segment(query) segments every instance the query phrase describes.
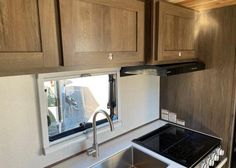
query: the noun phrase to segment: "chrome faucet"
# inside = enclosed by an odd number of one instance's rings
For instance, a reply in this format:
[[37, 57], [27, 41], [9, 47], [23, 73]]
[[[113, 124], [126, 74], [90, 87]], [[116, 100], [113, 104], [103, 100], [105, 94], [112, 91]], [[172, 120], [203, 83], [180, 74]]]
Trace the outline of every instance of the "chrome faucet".
[[87, 154], [90, 156], [92, 155], [94, 157], [98, 158], [99, 156], [99, 148], [97, 140], [97, 133], [96, 122], [96, 118], [99, 113], [104, 114], [108, 121], [110, 126], [111, 131], [115, 130], [114, 129], [114, 127], [111, 119], [107, 112], [106, 112], [102, 110], [95, 112], [94, 116], [93, 117], [93, 125], [92, 123], [93, 127], [93, 146], [87, 150]]

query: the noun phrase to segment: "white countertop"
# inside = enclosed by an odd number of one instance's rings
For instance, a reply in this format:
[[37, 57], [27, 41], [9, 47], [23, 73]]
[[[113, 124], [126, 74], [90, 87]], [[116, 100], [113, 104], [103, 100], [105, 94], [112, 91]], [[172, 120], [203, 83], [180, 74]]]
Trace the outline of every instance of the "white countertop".
[[142, 151], [156, 158], [169, 165], [168, 168], [182, 168], [184, 167], [164, 157], [153, 152], [134, 143], [132, 143], [132, 140], [141, 136], [158, 128], [166, 124], [167, 122], [160, 120], [158, 120], [151, 123], [134, 130], [130, 132], [115, 138], [107, 142], [102, 144], [99, 146], [100, 154], [99, 158], [95, 158], [87, 155], [87, 153], [85, 152], [81, 154], [67, 160], [52, 167], [55, 168], [86, 168], [91, 166], [108, 158], [112, 155], [121, 151], [131, 146], [133, 146]]

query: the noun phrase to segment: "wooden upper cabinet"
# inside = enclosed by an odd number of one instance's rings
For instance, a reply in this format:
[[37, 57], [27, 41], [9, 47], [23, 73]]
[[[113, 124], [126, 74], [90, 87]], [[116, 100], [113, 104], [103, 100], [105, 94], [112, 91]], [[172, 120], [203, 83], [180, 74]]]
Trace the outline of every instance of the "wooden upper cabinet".
[[163, 63], [167, 62], [168, 63], [181, 61], [196, 58], [195, 53], [195, 42], [196, 40], [194, 34], [195, 33], [196, 11], [182, 7], [174, 5], [173, 4], [161, 1], [156, 1], [154, 0], [152, 5], [153, 9], [153, 13], [152, 17], [153, 21], [152, 30], [153, 39], [152, 44], [152, 51], [151, 56], [148, 60], [149, 63]]
[[136, 0], [59, 0], [60, 6], [61, 29], [62, 33], [63, 54], [65, 66], [96, 67], [104, 67], [116, 65], [133, 64], [138, 64], [144, 62], [144, 3]]
[[56, 28], [55, 5], [53, 0], [0, 0], [0, 73], [8, 71], [13, 71], [29, 69], [36, 68], [58, 66], [59, 64], [59, 58], [57, 33]]

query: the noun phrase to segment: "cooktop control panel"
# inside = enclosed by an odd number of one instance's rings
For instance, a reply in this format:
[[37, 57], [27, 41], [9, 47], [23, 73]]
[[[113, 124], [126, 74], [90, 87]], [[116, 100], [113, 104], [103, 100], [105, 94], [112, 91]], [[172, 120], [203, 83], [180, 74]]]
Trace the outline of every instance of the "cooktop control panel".
[[218, 147], [209, 154], [208, 155], [208, 156], [203, 159], [202, 160], [197, 166], [194, 167], [196, 168], [202, 168], [217, 167], [224, 158], [223, 155], [224, 157], [224, 150], [219, 147]]

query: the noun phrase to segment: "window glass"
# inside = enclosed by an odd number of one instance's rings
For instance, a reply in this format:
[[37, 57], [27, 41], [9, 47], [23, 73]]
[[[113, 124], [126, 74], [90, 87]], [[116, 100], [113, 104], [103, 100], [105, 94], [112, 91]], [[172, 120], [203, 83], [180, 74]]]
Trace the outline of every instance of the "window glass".
[[[49, 140], [53, 141], [62, 137], [73, 134], [73, 133], [82, 131], [88, 128], [91, 128], [91, 124], [93, 115], [96, 111], [103, 110], [107, 112], [111, 117], [114, 120], [118, 118], [118, 116], [114, 108], [116, 106], [115, 89], [115, 83], [116, 75], [112, 74], [89, 76], [69, 79], [45, 81], [44, 86], [47, 98], [48, 109], [48, 113], [47, 118], [48, 124]], [[97, 124], [101, 124], [106, 122], [105, 118], [101, 113], [97, 117]]]

